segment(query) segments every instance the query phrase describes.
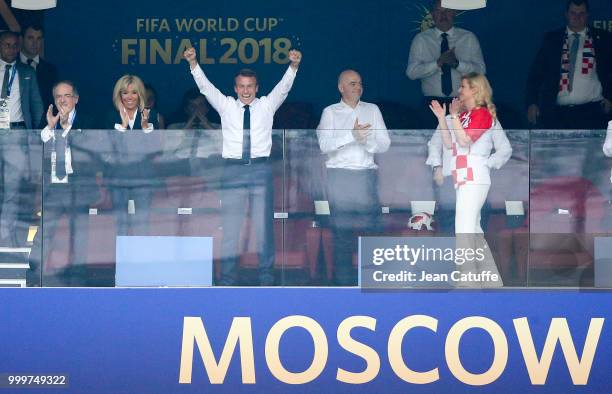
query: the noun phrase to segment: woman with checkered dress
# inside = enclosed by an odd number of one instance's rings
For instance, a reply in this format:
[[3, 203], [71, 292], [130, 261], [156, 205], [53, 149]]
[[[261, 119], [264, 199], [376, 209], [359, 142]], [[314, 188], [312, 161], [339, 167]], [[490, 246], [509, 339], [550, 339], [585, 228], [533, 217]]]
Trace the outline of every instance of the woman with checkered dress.
[[454, 99], [449, 108], [450, 115], [446, 116], [446, 106], [435, 101], [431, 102], [430, 108], [439, 121], [438, 130], [441, 134], [444, 147], [452, 152], [451, 167], [456, 193], [455, 228], [457, 234], [470, 234], [483, 233], [480, 221], [482, 207], [486, 199], [491, 183], [490, 168], [500, 169], [512, 155], [512, 149], [504, 131], [496, 117], [496, 110], [492, 100], [492, 90], [484, 74], [471, 73], [463, 76], [458, 98]]

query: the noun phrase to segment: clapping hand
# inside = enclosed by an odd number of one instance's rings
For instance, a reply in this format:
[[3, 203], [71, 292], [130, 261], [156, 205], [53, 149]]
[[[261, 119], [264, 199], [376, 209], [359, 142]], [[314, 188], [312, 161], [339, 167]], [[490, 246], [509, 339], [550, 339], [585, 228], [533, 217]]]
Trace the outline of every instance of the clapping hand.
[[456, 67], [458, 63], [458, 60], [455, 53], [455, 49], [453, 48], [441, 54], [437, 62], [438, 66], [441, 67], [444, 65], [447, 65], [451, 67]]
[[121, 103], [119, 110], [120, 115], [121, 119], [121, 124], [124, 129], [127, 129], [129, 125], [129, 116], [125, 108]]
[[444, 120], [446, 116], [446, 104], [439, 105], [441, 104], [436, 100], [432, 100], [429, 106], [429, 107], [433, 113], [439, 121], [443, 122], [446, 120]]
[[46, 115], [47, 122], [47, 126], [50, 130], [54, 130], [60, 117], [60, 113], [58, 111], [58, 114], [54, 116], [53, 113], [53, 104], [50, 104]]
[[148, 108], [144, 108], [141, 114], [141, 122], [142, 130], [147, 130], [149, 127], [149, 119], [150, 109]]
[[450, 106], [449, 111], [451, 115], [457, 116], [458, 114], [462, 112], [463, 106], [461, 102], [458, 98], [454, 98], [451, 103]]
[[363, 124], [359, 124], [358, 121], [358, 117], [355, 121], [353, 130], [352, 131], [353, 136], [358, 143], [363, 145], [364, 144], [365, 144], [370, 133], [369, 127], [370, 129], [371, 125], [369, 123]]
[[67, 129], [70, 124], [69, 123], [69, 118], [70, 112], [60, 105], [58, 109], [58, 113], [59, 119], [60, 124], [63, 129]]

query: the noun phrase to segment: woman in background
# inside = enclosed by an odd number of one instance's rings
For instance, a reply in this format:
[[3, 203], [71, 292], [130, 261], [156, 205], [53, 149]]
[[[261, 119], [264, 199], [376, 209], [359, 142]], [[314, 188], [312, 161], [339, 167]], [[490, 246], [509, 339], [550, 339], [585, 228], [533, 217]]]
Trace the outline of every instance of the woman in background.
[[157, 112], [156, 121], [157, 119], [157, 125], [156, 129], [166, 129], [166, 124], [165, 117], [158, 111], [157, 106], [157, 96], [158, 98], [157, 92], [153, 86], [148, 83], [144, 84], [145, 90], [145, 108]]

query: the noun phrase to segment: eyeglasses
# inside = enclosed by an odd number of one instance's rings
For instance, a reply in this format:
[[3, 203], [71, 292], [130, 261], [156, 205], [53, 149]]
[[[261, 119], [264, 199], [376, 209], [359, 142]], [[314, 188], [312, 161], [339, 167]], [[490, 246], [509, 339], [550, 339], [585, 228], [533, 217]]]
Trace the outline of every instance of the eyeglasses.
[[65, 94], [63, 95], [54, 95], [54, 97], [57, 101], [58, 100], [62, 98], [69, 99], [71, 99], [77, 96], [73, 95], [74, 94]]

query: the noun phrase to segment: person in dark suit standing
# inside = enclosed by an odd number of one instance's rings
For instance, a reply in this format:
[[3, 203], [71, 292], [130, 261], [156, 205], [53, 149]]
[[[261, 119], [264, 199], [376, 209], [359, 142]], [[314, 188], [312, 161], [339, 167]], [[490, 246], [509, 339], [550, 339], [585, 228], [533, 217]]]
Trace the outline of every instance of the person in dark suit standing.
[[155, 168], [152, 162], [156, 156], [162, 154], [162, 148], [160, 135], [153, 131], [158, 128], [157, 119], [157, 113], [153, 110], [145, 108], [146, 100], [144, 84], [139, 77], [132, 75], [125, 75], [116, 82], [113, 93], [113, 101], [115, 109], [108, 114], [106, 122], [106, 128], [117, 130], [111, 134], [112, 150], [112, 161], [109, 169], [104, 173], [108, 175], [114, 209], [117, 220], [117, 235], [127, 235], [130, 231], [136, 235], [148, 235], [149, 206], [151, 202], [153, 190], [157, 177]]
[[39, 126], [44, 110], [34, 70], [30, 67], [17, 62], [19, 36], [13, 32], [0, 32], [0, 76], [1, 80], [0, 97], [0, 129], [4, 130], [0, 136], [0, 159], [1, 169], [2, 207], [0, 215], [0, 235], [5, 246], [18, 246], [19, 242], [16, 235], [19, 197], [19, 189], [21, 181], [29, 171], [27, 157], [28, 147], [28, 133], [23, 129], [32, 129]]
[[27, 286], [40, 286], [42, 267], [52, 249], [56, 248], [53, 239], [58, 223], [63, 215], [67, 215], [69, 220], [69, 255], [71, 264], [66, 284], [79, 285], [85, 284], [86, 274], [86, 258], [88, 235], [89, 206], [99, 199], [99, 190], [95, 181], [96, 173], [100, 162], [97, 158], [96, 149], [99, 145], [95, 139], [104, 137], [96, 130], [85, 130], [93, 128], [92, 122], [89, 117], [77, 110], [76, 106], [79, 101], [79, 92], [72, 81], [60, 81], [53, 88], [56, 113], [53, 104], [49, 106], [46, 116], [47, 126], [41, 131], [40, 136], [45, 148], [43, 158], [43, 180], [44, 186], [42, 220], [42, 224], [36, 234], [30, 256], [30, 269], [27, 274]]
[[41, 54], [44, 42], [44, 31], [42, 26], [37, 24], [33, 24], [26, 27], [22, 32], [22, 45], [20, 55], [20, 62], [28, 65], [35, 70], [40, 91], [43, 103], [45, 109], [53, 102], [52, 89], [58, 78], [57, 70], [55, 66], [41, 57]]
[[532, 65], [528, 76], [526, 101], [528, 121], [537, 127], [564, 129], [600, 129], [612, 112], [612, 43], [608, 32], [588, 26], [589, 10], [588, 0], [567, 0], [565, 16], [567, 23], [566, 27], [547, 33]]

